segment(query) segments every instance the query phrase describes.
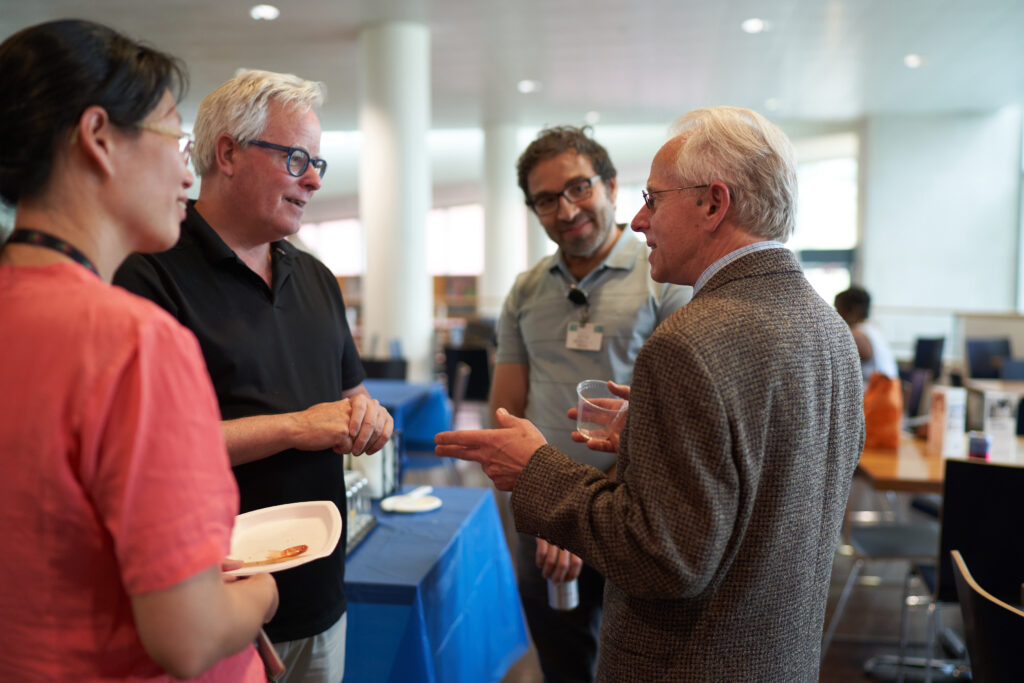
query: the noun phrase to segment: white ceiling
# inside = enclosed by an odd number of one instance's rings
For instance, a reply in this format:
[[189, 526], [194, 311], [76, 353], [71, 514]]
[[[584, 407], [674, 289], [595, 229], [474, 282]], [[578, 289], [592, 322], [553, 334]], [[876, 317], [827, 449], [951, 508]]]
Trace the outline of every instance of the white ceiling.
[[[436, 204], [479, 201], [483, 136], [470, 130], [490, 122], [513, 123], [530, 132], [545, 124], [583, 123], [588, 111], [600, 112], [599, 138], [607, 145], [621, 172], [641, 183], [668, 122], [698, 105], [731, 104], [758, 109], [792, 133], [796, 127], [835, 129], [869, 114], [965, 113], [1024, 103], [1024, 0], [639, 0], [280, 0], [281, 17], [270, 23], [250, 20], [248, 0], [0, 0], [0, 39], [30, 24], [57, 18], [80, 17], [104, 22], [187, 61], [192, 88], [180, 108], [186, 123], [192, 120], [200, 98], [244, 67], [290, 72], [327, 83], [328, 100], [321, 114], [324, 130], [358, 130], [359, 28], [370, 21], [399, 20], [424, 22], [431, 30], [432, 148], [446, 145], [455, 149], [432, 154]], [[331, 170], [308, 216], [315, 221], [356, 212], [358, 136], [325, 137], [321, 150]], [[621, 124], [647, 124], [641, 141], [608, 142]], [[739, 25], [751, 16], [764, 19], [771, 28], [755, 36], [742, 32]], [[527, 96], [516, 91], [518, 80], [540, 80], [541, 90]], [[926, 60], [920, 69], [905, 68], [903, 56], [917, 52]], [[464, 129], [443, 136], [436, 129]]]
[[[0, 38], [38, 21], [73, 16], [102, 21], [185, 59], [193, 85], [181, 111], [189, 121], [200, 98], [243, 66], [290, 72], [327, 83], [329, 99], [322, 116], [325, 129], [357, 129], [358, 28], [369, 21], [397, 19], [425, 22], [431, 29], [432, 119], [433, 128], [475, 127], [495, 118], [524, 125], [581, 122], [588, 111], [599, 111], [602, 124], [665, 123], [694, 106], [731, 103], [756, 108], [777, 120], [846, 121], [871, 113], [984, 110], [1024, 101], [1024, 0], [644, 0], [637, 2], [607, 0], [278, 0], [282, 16], [272, 23], [250, 20], [248, 0], [0, 0]], [[753, 16], [770, 22], [770, 30], [753, 36], [740, 31], [740, 23]], [[524, 78], [540, 80], [543, 88], [533, 95], [519, 95], [515, 83]], [[914, 71], [903, 66], [903, 55], [913, 52], [925, 56], [925, 65]]]

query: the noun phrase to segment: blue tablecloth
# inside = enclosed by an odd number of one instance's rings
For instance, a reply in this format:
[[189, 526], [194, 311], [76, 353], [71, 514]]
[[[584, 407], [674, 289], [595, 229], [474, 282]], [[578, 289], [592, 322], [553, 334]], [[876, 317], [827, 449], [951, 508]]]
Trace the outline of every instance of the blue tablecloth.
[[514, 574], [493, 495], [488, 488], [435, 488], [444, 505], [436, 511], [408, 515], [383, 513], [376, 502], [372, 505], [378, 524], [347, 559], [345, 588], [348, 601], [348, 618], [345, 680], [361, 683], [483, 683], [500, 681], [511, 665], [528, 649], [528, 641]]
[[401, 430], [403, 437], [403, 450], [408, 451], [433, 452], [434, 448], [434, 436], [439, 432], [450, 429], [452, 422], [452, 408], [444, 386], [439, 383], [411, 383], [403, 380], [387, 379], [365, 379], [364, 385], [371, 396], [379, 401], [393, 416], [395, 430]]

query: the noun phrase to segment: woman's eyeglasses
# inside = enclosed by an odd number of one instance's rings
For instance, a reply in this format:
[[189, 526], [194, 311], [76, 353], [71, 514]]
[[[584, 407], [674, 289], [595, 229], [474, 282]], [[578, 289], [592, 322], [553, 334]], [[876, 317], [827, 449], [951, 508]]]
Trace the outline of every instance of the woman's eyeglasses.
[[158, 124], [143, 121], [137, 123], [135, 127], [146, 130], [177, 139], [178, 145], [178, 149], [186, 164], [188, 163], [193, 145], [193, 138], [190, 134], [179, 129], [172, 128]]

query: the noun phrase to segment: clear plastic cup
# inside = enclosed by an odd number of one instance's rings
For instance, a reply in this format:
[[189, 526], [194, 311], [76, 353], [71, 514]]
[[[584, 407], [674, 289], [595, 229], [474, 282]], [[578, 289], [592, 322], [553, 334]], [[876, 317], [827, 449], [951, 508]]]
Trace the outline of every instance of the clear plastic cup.
[[577, 431], [589, 439], [605, 440], [622, 429], [628, 407], [628, 401], [616, 396], [608, 389], [607, 381], [590, 379], [580, 382], [577, 386], [578, 401], [577, 410]]

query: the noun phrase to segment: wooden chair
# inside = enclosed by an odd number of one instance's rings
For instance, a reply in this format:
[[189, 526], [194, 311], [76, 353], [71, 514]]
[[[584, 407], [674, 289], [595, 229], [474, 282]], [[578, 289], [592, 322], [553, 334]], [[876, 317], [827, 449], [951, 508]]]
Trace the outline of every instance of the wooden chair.
[[965, 631], [968, 652], [970, 657], [973, 680], [979, 683], [1024, 682], [1024, 657], [1021, 652], [1021, 647], [1024, 642], [1024, 611], [1001, 600], [989, 593], [974, 580], [961, 553], [957, 549], [950, 552]]

